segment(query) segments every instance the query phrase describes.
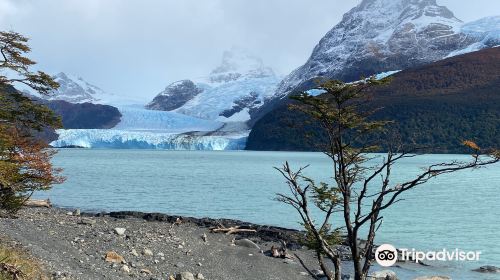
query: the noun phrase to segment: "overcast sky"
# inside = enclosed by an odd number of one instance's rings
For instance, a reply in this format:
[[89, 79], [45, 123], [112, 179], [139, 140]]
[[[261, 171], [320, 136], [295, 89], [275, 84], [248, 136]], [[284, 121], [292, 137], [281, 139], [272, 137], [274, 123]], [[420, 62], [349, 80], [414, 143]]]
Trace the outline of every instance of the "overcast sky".
[[[171, 82], [186, 78], [205, 76], [218, 65], [223, 51], [234, 46], [245, 47], [261, 58], [278, 73], [284, 75], [305, 62], [316, 44], [327, 31], [340, 21], [342, 15], [361, 1], [358, 0], [117, 0], [0, 0], [0, 29], [17, 31], [31, 37], [32, 56], [39, 64], [40, 68], [49, 73], [65, 72], [77, 75], [109, 92], [121, 95], [135, 96], [150, 99]], [[463, 21], [470, 21], [499, 12], [500, 0], [438, 0], [439, 4], [447, 6]]]

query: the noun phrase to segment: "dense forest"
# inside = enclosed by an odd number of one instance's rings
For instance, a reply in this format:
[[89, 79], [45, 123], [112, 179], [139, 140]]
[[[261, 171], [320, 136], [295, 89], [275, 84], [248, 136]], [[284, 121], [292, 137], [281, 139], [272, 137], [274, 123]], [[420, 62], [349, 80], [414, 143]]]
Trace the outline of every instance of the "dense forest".
[[[409, 146], [425, 147], [424, 152], [443, 153], [461, 153], [467, 150], [459, 144], [466, 139], [474, 140], [483, 148], [500, 147], [500, 48], [496, 47], [447, 59], [427, 65], [405, 70], [394, 75], [390, 84], [372, 88], [366, 95], [368, 99], [367, 109], [380, 108], [372, 117], [381, 120], [390, 120], [394, 122], [390, 127], [392, 134], [374, 135], [382, 144], [382, 150], [386, 149], [385, 142], [394, 141], [394, 137], [400, 138], [403, 143]], [[317, 143], [322, 143], [325, 136], [319, 127], [309, 121], [306, 116], [297, 111], [289, 111], [288, 104], [293, 101], [288, 100], [261, 118], [254, 126], [248, 140], [247, 150], [292, 150], [307, 151], [322, 149]]]

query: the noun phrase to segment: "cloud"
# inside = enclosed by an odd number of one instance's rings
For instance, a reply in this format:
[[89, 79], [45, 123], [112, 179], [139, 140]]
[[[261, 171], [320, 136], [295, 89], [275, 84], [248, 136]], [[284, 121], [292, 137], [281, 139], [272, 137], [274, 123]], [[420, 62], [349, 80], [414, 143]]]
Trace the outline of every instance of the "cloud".
[[[285, 74], [304, 63], [321, 37], [339, 21], [344, 13], [357, 4], [360, 0], [253, 0], [99, 0], [0, 0], [0, 29], [12, 29], [31, 37], [32, 55], [42, 69], [54, 73], [62, 71], [78, 75], [110, 92], [118, 94], [140, 96], [150, 99], [170, 82], [181, 79], [206, 75], [218, 65], [223, 51], [235, 45], [249, 49], [279, 73]], [[458, 17], [467, 20], [478, 18], [493, 10], [500, 10], [500, 5], [497, 0], [479, 0], [473, 1], [442, 0], [438, 2], [456, 11]]]

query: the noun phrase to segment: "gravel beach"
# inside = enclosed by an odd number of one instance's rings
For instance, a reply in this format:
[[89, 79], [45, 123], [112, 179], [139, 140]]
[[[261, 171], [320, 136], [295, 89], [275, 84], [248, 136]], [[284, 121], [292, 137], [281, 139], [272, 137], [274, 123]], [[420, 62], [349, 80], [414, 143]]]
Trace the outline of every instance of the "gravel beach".
[[[0, 241], [25, 248], [28, 252], [40, 261], [50, 275], [55, 279], [167, 279], [183, 272], [189, 272], [184, 279], [190, 279], [189, 273], [193, 274], [194, 279], [311, 279], [297, 259], [283, 259], [273, 258], [265, 254], [273, 245], [279, 245], [274, 235], [282, 235], [284, 239], [292, 237], [275, 229], [265, 229], [252, 233], [237, 234], [211, 233], [209, 226], [217, 221], [211, 220], [191, 220], [187, 218], [170, 222], [175, 217], [149, 215], [150, 219], [138, 217], [137, 213], [118, 213], [92, 216], [87, 214], [77, 215], [64, 209], [26, 208], [19, 212], [16, 219], [0, 218]], [[291, 254], [297, 254], [309, 265], [315, 264], [312, 252], [298, 247]]]

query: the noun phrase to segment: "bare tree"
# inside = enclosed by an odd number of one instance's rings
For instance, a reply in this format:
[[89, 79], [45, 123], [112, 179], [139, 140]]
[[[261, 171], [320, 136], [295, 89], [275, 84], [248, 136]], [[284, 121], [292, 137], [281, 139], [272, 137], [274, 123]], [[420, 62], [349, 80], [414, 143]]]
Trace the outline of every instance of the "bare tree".
[[[325, 93], [319, 96], [312, 96], [305, 92], [291, 97], [300, 102], [292, 107], [303, 112], [319, 125], [326, 134], [328, 139], [323, 146], [324, 152], [331, 159], [333, 182], [331, 186], [325, 183], [316, 184], [313, 180], [304, 176], [302, 167], [294, 173], [287, 162], [282, 168], [277, 168], [284, 177], [290, 189], [290, 194], [278, 194], [278, 200], [292, 206], [299, 213], [313, 248], [317, 253], [319, 265], [328, 279], [340, 280], [341, 276], [340, 256], [336, 245], [341, 231], [345, 233], [352, 257], [354, 268], [354, 280], [366, 280], [373, 259], [374, 243], [376, 233], [382, 222], [382, 212], [399, 201], [402, 194], [443, 174], [469, 169], [473, 169], [492, 164], [500, 161], [500, 154], [497, 150], [483, 151], [473, 141], [462, 141], [472, 152], [471, 160], [466, 162], [453, 161], [435, 164], [422, 168], [421, 172], [412, 179], [405, 182], [396, 183], [391, 180], [391, 173], [395, 164], [402, 159], [417, 156], [418, 149], [403, 146], [394, 139], [387, 152], [378, 165], [373, 165], [374, 156], [369, 153], [380, 149], [375, 137], [368, 137], [375, 134], [379, 136], [387, 132], [388, 121], [374, 121], [369, 118], [377, 110], [367, 110], [366, 88], [387, 82], [387, 80], [378, 81], [372, 78], [355, 83], [345, 83], [338, 81], [330, 81], [322, 83], [316, 88]], [[325, 214], [317, 222], [311, 212], [311, 203]], [[342, 216], [336, 223], [338, 227], [333, 229], [332, 214], [339, 211]], [[332, 261], [334, 266], [333, 272], [326, 266], [323, 255]], [[361, 236], [361, 230], [366, 227], [368, 234]], [[362, 236], [367, 242], [361, 246], [359, 241]]]

